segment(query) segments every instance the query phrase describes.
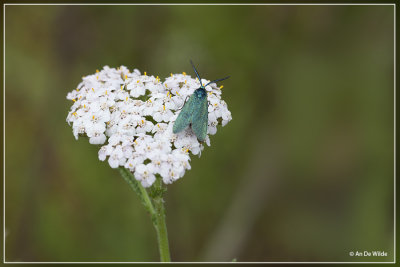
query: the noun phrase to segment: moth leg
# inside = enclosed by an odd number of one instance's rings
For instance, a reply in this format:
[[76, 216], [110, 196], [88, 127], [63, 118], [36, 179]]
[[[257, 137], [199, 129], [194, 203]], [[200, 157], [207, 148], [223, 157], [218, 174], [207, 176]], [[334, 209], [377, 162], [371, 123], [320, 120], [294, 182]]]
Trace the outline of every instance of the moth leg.
[[186, 105], [187, 100], [189, 97], [190, 96], [187, 96], [184, 103], [181, 108], [177, 109], [180, 110], [184, 107], [185, 103]]

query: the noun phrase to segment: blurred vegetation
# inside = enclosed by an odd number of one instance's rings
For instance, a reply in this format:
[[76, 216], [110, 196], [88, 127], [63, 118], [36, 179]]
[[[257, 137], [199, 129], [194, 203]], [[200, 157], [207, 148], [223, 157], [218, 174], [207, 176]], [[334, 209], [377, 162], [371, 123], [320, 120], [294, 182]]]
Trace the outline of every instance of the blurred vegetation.
[[[394, 110], [393, 99], [394, 43], [393, 6], [6, 6], [5, 17], [5, 100], [6, 138], [5, 155], [6, 261], [158, 261], [155, 231], [137, 197], [116, 171], [98, 160], [96, 147], [83, 138], [76, 141], [65, 119], [71, 104], [65, 97], [80, 81], [82, 76], [91, 74], [105, 65], [116, 67], [123, 65], [163, 77], [184, 71], [193, 75], [188, 59], [193, 59], [203, 78], [212, 79], [232, 75], [224, 83], [224, 95], [234, 119], [211, 138], [212, 146], [205, 149], [201, 158], [193, 157], [191, 170], [179, 181], [169, 186], [166, 198], [167, 218], [172, 259], [176, 261], [281, 261], [393, 261], [393, 197]], [[385, 250], [389, 257], [349, 257], [351, 250]]]

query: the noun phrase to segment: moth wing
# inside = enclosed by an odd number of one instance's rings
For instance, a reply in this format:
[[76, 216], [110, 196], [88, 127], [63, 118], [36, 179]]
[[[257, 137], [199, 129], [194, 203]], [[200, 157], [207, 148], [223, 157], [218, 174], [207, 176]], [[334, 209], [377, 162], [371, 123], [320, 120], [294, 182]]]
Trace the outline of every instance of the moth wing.
[[193, 112], [192, 124], [191, 126], [193, 131], [199, 140], [199, 141], [203, 142], [205, 139], [207, 135], [208, 119], [208, 106], [207, 97], [203, 97], [205, 98], [197, 99], [198, 103], [196, 103], [196, 107]]
[[195, 97], [193, 93], [186, 102], [182, 108], [173, 126], [173, 133], [178, 133], [185, 129], [192, 121], [193, 110], [193, 106], [195, 99]]

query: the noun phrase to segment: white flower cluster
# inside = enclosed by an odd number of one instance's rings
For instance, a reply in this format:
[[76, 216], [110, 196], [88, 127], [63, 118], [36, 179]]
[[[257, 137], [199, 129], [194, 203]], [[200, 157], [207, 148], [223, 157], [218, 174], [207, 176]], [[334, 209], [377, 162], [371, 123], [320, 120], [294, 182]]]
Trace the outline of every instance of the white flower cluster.
[[[116, 69], [105, 66], [102, 70], [85, 77], [78, 87], [67, 95], [67, 99], [74, 101], [66, 120], [72, 126], [74, 135], [77, 140], [79, 136], [87, 136], [91, 144], [102, 145], [98, 154], [100, 160], [104, 161], [108, 158], [108, 163], [112, 168], [123, 167], [129, 169], [145, 188], [154, 184], [157, 175], [161, 176], [165, 184], [169, 184], [183, 176], [186, 170], [191, 168], [189, 152], [195, 155], [200, 154], [204, 147], [197, 139], [190, 127], [177, 134], [172, 133], [173, 124], [186, 100], [200, 85], [199, 81], [186, 74], [172, 74], [162, 83], [158, 77], [143, 75], [136, 68], [132, 73], [124, 65]], [[232, 118], [226, 104], [221, 98], [221, 88], [213, 84], [206, 86], [209, 101], [208, 134], [212, 135], [216, 133], [218, 124], [226, 125]], [[211, 144], [208, 135], [204, 143]], [[203, 85], [209, 81], [203, 80]]]

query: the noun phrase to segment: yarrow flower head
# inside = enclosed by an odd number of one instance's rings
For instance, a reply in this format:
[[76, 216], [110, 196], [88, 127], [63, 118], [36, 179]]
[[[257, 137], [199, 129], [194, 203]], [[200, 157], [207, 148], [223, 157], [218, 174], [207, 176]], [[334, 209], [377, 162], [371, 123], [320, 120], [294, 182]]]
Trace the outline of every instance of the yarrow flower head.
[[[134, 174], [135, 178], [145, 187], [151, 186], [156, 181], [156, 176], [160, 176], [165, 184], [170, 184], [183, 176], [186, 170], [190, 169], [190, 154], [199, 155], [204, 148], [204, 144], [198, 140], [190, 127], [183, 131], [176, 134], [173, 133], [173, 125], [186, 99], [200, 86], [200, 82], [185, 73], [181, 74], [173, 74], [162, 82], [159, 77], [150, 76], [135, 69], [131, 72], [128, 68], [122, 66], [116, 69], [105, 66], [102, 70], [90, 75], [83, 77], [83, 81], [73, 91], [68, 93], [67, 99], [74, 101], [66, 121], [72, 126], [74, 135], [77, 140], [79, 136], [87, 136], [91, 144], [102, 145], [97, 156], [103, 161], [107, 159], [111, 168], [124, 167]], [[225, 102], [221, 98], [221, 88], [214, 83], [206, 86], [208, 103], [208, 127], [207, 136], [204, 143], [210, 146], [210, 140], [208, 135], [214, 135], [217, 131], [217, 125], [225, 125], [233, 118]], [[203, 79], [203, 84], [210, 82]]]

